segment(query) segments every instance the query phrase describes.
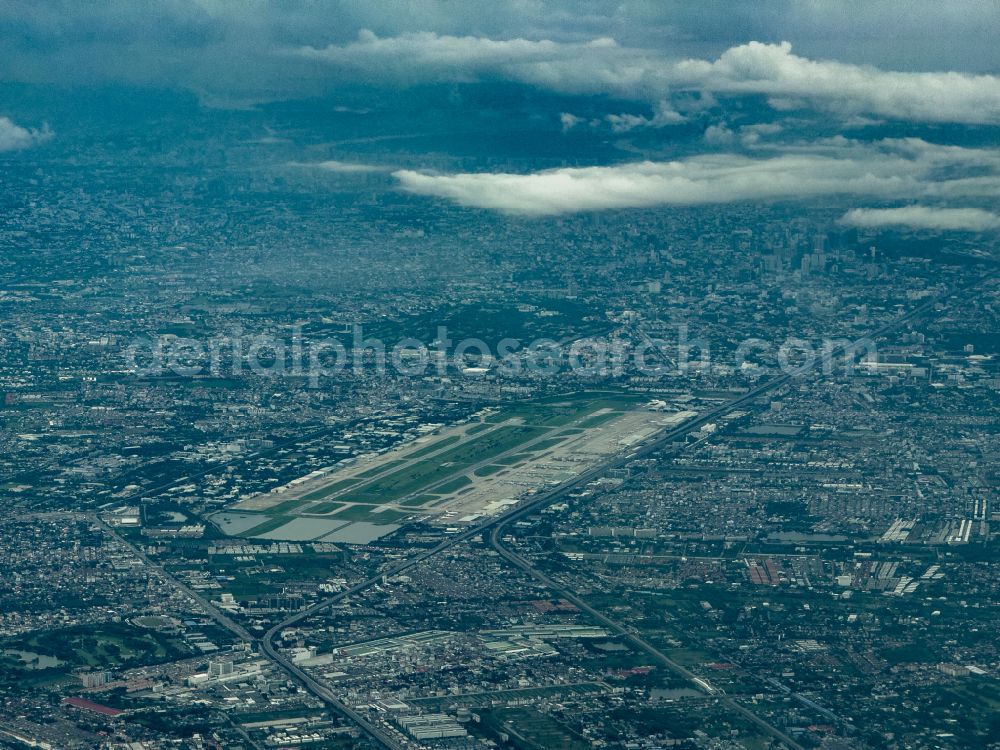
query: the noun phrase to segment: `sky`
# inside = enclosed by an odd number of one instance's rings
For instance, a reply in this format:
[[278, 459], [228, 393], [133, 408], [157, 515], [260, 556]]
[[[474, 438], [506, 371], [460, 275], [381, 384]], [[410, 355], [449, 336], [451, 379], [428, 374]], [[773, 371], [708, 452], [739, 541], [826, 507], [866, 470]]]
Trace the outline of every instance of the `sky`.
[[[1000, 134], [1000, 60], [993, 37], [1000, 26], [1000, 3], [992, 1], [762, 0], [752, 3], [652, 0], [392, 0], [160, 0], [10, 0], [0, 5], [0, 84], [56, 85], [62, 87], [127, 86], [191, 93], [207, 108], [244, 109], [294, 99], [336, 100], [343, 90], [411, 91], [421, 85], [519, 86], [561, 97], [559, 111], [538, 112], [567, 137], [584, 131], [668, 143], [680, 132], [697, 132], [697, 150], [665, 161], [652, 151], [633, 161], [522, 172], [435, 173], [427, 169], [401, 169], [391, 172], [402, 190], [474, 208], [539, 216], [581, 211], [834, 195], [878, 202], [846, 212], [842, 221], [859, 226], [905, 226], [952, 231], [995, 231], [998, 222], [988, 202], [998, 197], [1000, 162], [995, 149], [959, 145], [966, 135], [980, 145]], [[26, 152], [59, 137], [43, 123], [18, 121], [17, 112], [0, 112], [0, 152]], [[348, 177], [380, 168], [328, 158], [314, 166]]]

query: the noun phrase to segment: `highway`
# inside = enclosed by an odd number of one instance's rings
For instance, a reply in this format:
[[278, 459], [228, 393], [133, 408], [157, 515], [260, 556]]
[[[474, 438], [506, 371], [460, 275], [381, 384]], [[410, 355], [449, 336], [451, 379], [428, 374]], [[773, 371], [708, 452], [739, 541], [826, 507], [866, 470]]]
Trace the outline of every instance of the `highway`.
[[335, 710], [357, 723], [363, 731], [387, 749], [400, 750], [404, 747], [400, 742], [347, 706], [328, 689], [290, 661], [275, 647], [275, 640], [281, 631], [294, 626], [306, 619], [380, 583], [384, 578], [400, 574], [412, 568], [461, 542], [533, 512], [554, 502], [569, 492], [603, 475], [609, 470], [647, 455], [684, 436], [715, 419], [771, 390], [779, 387], [791, 379], [787, 374], [767, 381], [734, 399], [695, 417], [679, 426], [667, 430], [633, 451], [618, 455], [553, 488], [535, 496], [530, 500], [445, 539], [435, 546], [402, 561], [369, 578], [297, 612], [275, 625], [261, 638], [261, 651], [310, 692]]
[[210, 617], [220, 626], [234, 634], [241, 640], [251, 644], [257, 640], [243, 627], [228, 617], [207, 599], [168, 572], [161, 566], [151, 559], [138, 547], [123, 537], [112, 527], [99, 518], [97, 514], [90, 513], [86, 516], [99, 525], [110, 535], [124, 545], [150, 569], [157, 573], [164, 579], [191, 599]]
[[729, 708], [745, 717], [769, 735], [780, 741], [793, 750], [805, 750], [805, 748], [772, 725], [759, 717], [733, 699], [722, 694], [705, 680], [670, 658], [636, 633], [593, 608], [573, 592], [534, 568], [529, 562], [503, 545], [501, 539], [501, 533], [506, 523], [493, 527], [490, 537], [490, 545], [508, 562], [545, 585], [549, 589], [591, 616], [594, 620], [622, 636], [634, 646], [649, 655], [675, 673], [688, 680], [698, 690], [712, 696], [716, 696]]
[[[784, 385], [795, 378], [801, 378], [856, 348], [898, 329], [929, 312], [945, 300], [982, 282], [985, 277], [931, 299], [914, 309], [847, 345], [834, 348], [823, 357], [810, 363], [795, 374], [783, 374], [767, 380], [733, 399], [700, 414], [679, 426], [664, 431], [634, 450], [621, 453], [571, 479], [535, 496], [523, 503], [445, 539], [435, 546], [386, 568], [378, 574], [294, 613], [268, 630], [260, 641], [261, 651], [307, 690], [342, 715], [353, 721], [372, 739], [389, 750], [402, 750], [406, 745], [405, 740], [372, 723], [345, 704], [327, 688], [294, 664], [277, 649], [274, 643], [280, 632], [380, 583], [384, 578], [402, 573], [464, 541], [491, 530], [490, 543], [510, 563], [534, 576], [601, 623], [629, 639], [633, 644], [677, 673], [693, 681], [700, 679], [681, 665], [674, 662], [638, 636], [586, 604], [574, 594], [537, 571], [526, 561], [503, 546], [500, 540], [500, 531], [510, 522], [530, 514], [614, 469], [653, 453], [737, 408]], [[719, 694], [719, 698], [729, 707], [793, 750], [802, 750], [800, 745], [729, 697]], [[711, 691], [701, 682], [695, 682], [701, 689]]]
[[[273, 647], [269, 639], [260, 643], [262, 653], [306, 688], [309, 692], [329, 705], [339, 713], [355, 723], [366, 733], [385, 747], [395, 750], [403, 750], [404, 746], [393, 736], [367, 720], [341, 701], [325, 686], [303, 671]], [[191, 599], [210, 617], [219, 625], [235, 635], [241, 640], [248, 643], [257, 643], [257, 639], [244, 628], [223, 613], [209, 601], [153, 561], [139, 548], [117, 533], [115, 529], [104, 522], [95, 514], [86, 514], [89, 518], [99, 525], [110, 535], [124, 545], [149, 568]], [[238, 731], [243, 729], [236, 724]]]

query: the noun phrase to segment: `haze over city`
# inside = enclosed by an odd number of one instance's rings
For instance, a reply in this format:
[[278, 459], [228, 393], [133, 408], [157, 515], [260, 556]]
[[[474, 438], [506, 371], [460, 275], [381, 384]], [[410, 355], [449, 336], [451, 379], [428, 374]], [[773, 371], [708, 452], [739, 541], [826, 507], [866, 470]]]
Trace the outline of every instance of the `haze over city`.
[[602, 750], [976, 750], [1000, 747], [998, 553], [1000, 422], [1000, 65], [995, 42], [1000, 6], [987, 1], [768, 0], [762, 2], [206, 0], [9, 2], [0, 10], [0, 596], [0, 749], [101, 750]]

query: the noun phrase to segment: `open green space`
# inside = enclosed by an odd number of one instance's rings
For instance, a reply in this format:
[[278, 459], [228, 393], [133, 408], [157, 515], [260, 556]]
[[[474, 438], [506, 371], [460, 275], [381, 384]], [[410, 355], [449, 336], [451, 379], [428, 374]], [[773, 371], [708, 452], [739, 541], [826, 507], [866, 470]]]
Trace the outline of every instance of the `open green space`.
[[911, 663], [934, 663], [940, 661], [941, 655], [928, 649], [923, 643], [918, 642], [916, 643], [900, 645], [883, 649], [881, 653], [882, 657], [891, 664]]
[[231, 557], [213, 559], [209, 569], [212, 574], [220, 577], [221, 590], [233, 594], [237, 600], [245, 600], [267, 595], [280, 593], [283, 588], [293, 583], [322, 582], [341, 569], [342, 561], [337, 554], [316, 554], [306, 552], [296, 555], [262, 555], [242, 560]]
[[712, 656], [708, 652], [697, 649], [676, 648], [672, 649], [667, 649], [665, 652], [668, 657], [680, 664], [687, 667], [695, 666], [704, 662], [711, 660]]
[[308, 494], [302, 497], [302, 501], [313, 501], [323, 499], [337, 492], [348, 488], [358, 483], [359, 479], [348, 478], [323, 487]]
[[[431, 453], [435, 452], [460, 441], [460, 436], [456, 435], [450, 435], [439, 439], [426, 446], [408, 454], [407, 457], [409, 459], [421, 457]], [[473, 433], [470, 429], [469, 434]]]
[[379, 504], [399, 499], [454, 476], [474, 465], [490, 459], [544, 434], [545, 430], [535, 427], [521, 425], [517, 426], [505, 425], [472, 440], [460, 444], [428, 459], [418, 461], [382, 476], [350, 493], [345, 499], [355, 502]]
[[273, 514], [284, 514], [295, 510], [308, 502], [310, 502], [304, 498], [296, 498], [285, 501], [267, 509], [267, 512]]
[[428, 494], [402, 500], [400, 504], [407, 507], [421, 506], [430, 502], [440, 499], [440, 495], [432, 494]]
[[102, 623], [94, 625], [84, 625], [50, 631], [41, 631], [3, 640], [0, 644], [4, 650], [17, 650], [55, 658], [61, 662], [59, 668], [67, 671], [77, 668], [108, 668], [129, 667], [158, 663], [190, 655], [193, 651], [178, 637], [169, 637], [154, 630], [145, 629], [122, 623]]
[[268, 519], [239, 535], [243, 537], [252, 537], [261, 535], [277, 529], [290, 521], [295, 517], [284, 515], [279, 515], [275, 516], [261, 516]]
[[372, 523], [390, 524], [408, 516], [406, 512], [387, 509], [381, 509], [377, 506], [369, 505], [354, 505], [334, 514], [334, 518], [350, 521], [364, 521]]
[[523, 462], [533, 457], [533, 453], [518, 453], [498, 458], [494, 463], [506, 466], [512, 466]]
[[329, 502], [323, 502], [309, 508], [307, 512], [310, 515], [323, 515], [331, 513], [333, 511], [343, 507], [344, 503], [328, 501]]
[[371, 477], [383, 473], [406, 462], [402, 459], [393, 460], [383, 463], [357, 474], [358, 477]]
[[644, 399], [636, 395], [594, 391], [564, 394], [506, 406], [483, 422], [469, 425], [464, 434], [432, 435], [424, 444], [406, 454], [390, 453], [363, 471], [348, 478], [332, 476], [328, 484], [298, 497], [285, 500], [268, 509], [258, 511], [261, 522], [236, 536], [260, 537], [278, 529], [298, 517], [309, 516], [390, 524], [411, 515], [402, 509], [377, 513], [378, 506], [397, 503], [403, 508], [417, 508], [437, 502], [443, 495], [473, 490], [473, 477], [486, 478], [531, 460], [590, 427], [614, 419]]
[[437, 488], [440, 493], [445, 494], [452, 493], [465, 487], [472, 484], [472, 482], [467, 476], [460, 476], [441, 485]]
[[531, 450], [536, 453], [540, 453], [561, 443], [565, 440], [565, 437], [558, 437], [549, 438], [539, 441], [531, 446]]
[[993, 678], [989, 677], [976, 676], [952, 688], [952, 692], [960, 699], [963, 704], [975, 707], [985, 712], [1000, 714], [1000, 682]]

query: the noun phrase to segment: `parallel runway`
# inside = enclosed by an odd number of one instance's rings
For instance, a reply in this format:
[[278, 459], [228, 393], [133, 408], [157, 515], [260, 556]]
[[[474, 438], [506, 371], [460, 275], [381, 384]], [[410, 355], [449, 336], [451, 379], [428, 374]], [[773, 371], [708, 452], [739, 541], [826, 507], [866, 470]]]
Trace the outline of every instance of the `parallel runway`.
[[[953, 296], [979, 285], [991, 277], [983, 277], [932, 299], [849, 344], [838, 348], [795, 375], [785, 374], [770, 379], [735, 398], [653, 438], [634, 451], [618, 455], [578, 476], [535, 497], [530, 501], [447, 538], [434, 547], [392, 566], [379, 574], [293, 614], [267, 631], [260, 641], [261, 650], [304, 687], [332, 708], [353, 721], [370, 737], [388, 750], [403, 750], [405, 741], [390, 735], [382, 728], [374, 725], [338, 699], [331, 691], [294, 665], [276, 649], [274, 641], [281, 631], [381, 582], [384, 577], [401, 573], [462, 542], [487, 531], [491, 532], [491, 539], [499, 539], [499, 530], [509, 523], [556, 501], [575, 489], [603, 475], [607, 471], [651, 454], [738, 407], [748, 404], [757, 398], [790, 382], [815, 372], [817, 365], [827, 366], [850, 350], [898, 329], [930, 312]], [[665, 665], [675, 664], [679, 674], [694, 674], [670, 660], [623, 626], [585, 604], [583, 609], [604, 625], [629, 636], [638, 647], [662, 660]], [[732, 699], [722, 696], [727, 705], [793, 750], [802, 750], [800, 745]], [[498, 550], [511, 563], [537, 574], [528, 563], [497, 543]]]

